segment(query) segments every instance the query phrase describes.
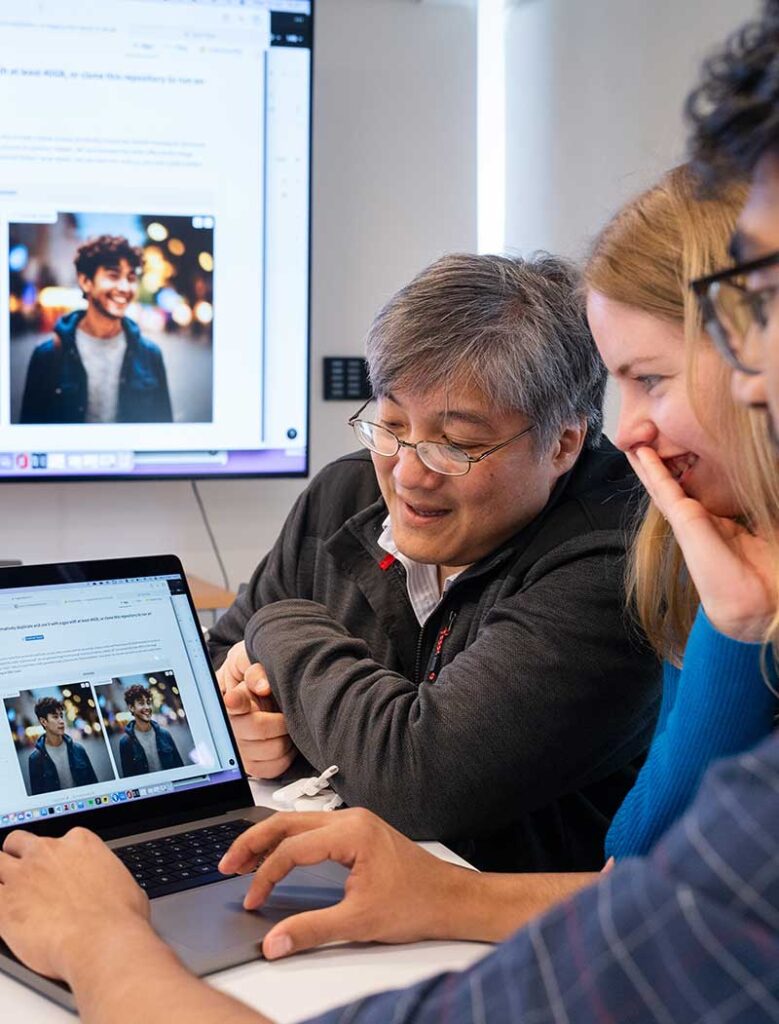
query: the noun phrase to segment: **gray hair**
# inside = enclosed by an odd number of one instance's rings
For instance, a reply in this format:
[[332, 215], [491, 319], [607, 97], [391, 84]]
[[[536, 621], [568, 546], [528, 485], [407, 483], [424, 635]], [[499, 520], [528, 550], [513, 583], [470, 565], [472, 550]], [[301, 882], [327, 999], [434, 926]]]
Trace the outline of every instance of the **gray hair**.
[[376, 317], [367, 336], [366, 348], [369, 376], [375, 397], [403, 389], [418, 395], [444, 387], [475, 386], [502, 411], [520, 411], [535, 424], [535, 445], [540, 452], [548, 451], [565, 428], [587, 422], [586, 447], [597, 448], [601, 438], [606, 371], [597, 351], [586, 320], [579, 273], [572, 263], [541, 251], [526, 259], [489, 255], [453, 254], [437, 260], [392, 297]]

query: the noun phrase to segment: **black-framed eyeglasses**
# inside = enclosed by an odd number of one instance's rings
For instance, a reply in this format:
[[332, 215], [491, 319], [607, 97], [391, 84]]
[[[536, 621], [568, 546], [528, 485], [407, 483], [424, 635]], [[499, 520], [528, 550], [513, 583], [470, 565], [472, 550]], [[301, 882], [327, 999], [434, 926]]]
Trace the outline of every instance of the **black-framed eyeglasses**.
[[696, 296], [701, 310], [704, 326], [718, 350], [732, 368], [749, 375], [757, 375], [763, 371], [765, 358], [764, 333], [768, 325], [772, 305], [779, 292], [779, 283], [756, 289], [747, 288], [747, 276], [764, 268], [779, 265], [779, 251], [755, 260], [743, 263], [691, 281], [690, 285]]
[[401, 448], [413, 449], [422, 463], [428, 468], [443, 475], [460, 476], [467, 474], [472, 466], [525, 435], [534, 428], [532, 424], [506, 440], [490, 448], [478, 456], [472, 456], [457, 446], [449, 443], [430, 441], [421, 441], [414, 443], [401, 440], [394, 432], [378, 424], [360, 418], [361, 414], [373, 399], [368, 399], [348, 421], [361, 445], [374, 453], [387, 457], [394, 457]]

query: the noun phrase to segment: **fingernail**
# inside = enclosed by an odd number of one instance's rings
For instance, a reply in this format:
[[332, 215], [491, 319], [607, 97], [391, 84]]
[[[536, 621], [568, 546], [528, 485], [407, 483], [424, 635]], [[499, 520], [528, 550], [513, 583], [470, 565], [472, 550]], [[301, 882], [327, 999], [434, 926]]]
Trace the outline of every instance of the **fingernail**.
[[274, 959], [283, 957], [291, 953], [293, 944], [290, 935], [282, 933], [278, 935], [272, 936], [267, 940], [265, 954], [267, 959]]

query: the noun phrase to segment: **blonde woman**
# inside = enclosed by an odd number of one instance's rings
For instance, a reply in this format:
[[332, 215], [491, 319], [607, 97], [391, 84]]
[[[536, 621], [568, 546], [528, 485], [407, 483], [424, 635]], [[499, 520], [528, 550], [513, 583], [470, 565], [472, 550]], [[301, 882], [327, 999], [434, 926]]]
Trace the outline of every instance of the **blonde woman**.
[[615, 817], [607, 837], [606, 853], [617, 858], [645, 853], [689, 805], [710, 762], [745, 751], [771, 732], [778, 705], [774, 659], [763, 646], [775, 611], [776, 593], [771, 547], [779, 512], [779, 489], [764, 417], [736, 405], [729, 396], [729, 368], [704, 330], [695, 294], [680, 283], [708, 275], [727, 261], [727, 244], [746, 193], [737, 183], [705, 202], [688, 168], [683, 165], [621, 211], [599, 236], [586, 269], [588, 318], [601, 354], [620, 392], [620, 422], [615, 442], [625, 452], [652, 499], [634, 544], [630, 588], [646, 635], [665, 664], [662, 708], [651, 749], [640, 776]]

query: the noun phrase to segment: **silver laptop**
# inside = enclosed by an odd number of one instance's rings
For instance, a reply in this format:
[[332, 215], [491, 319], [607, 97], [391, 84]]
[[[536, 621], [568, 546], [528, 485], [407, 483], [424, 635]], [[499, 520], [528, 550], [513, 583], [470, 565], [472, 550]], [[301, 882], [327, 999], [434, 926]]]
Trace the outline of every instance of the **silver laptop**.
[[[241, 905], [252, 876], [225, 879], [215, 870], [222, 853], [240, 832], [273, 813], [253, 805], [180, 561], [174, 555], [0, 568], [0, 843], [16, 827], [55, 837], [80, 824], [105, 838], [152, 898], [152, 924], [194, 972], [200, 975], [261, 957], [261, 939], [276, 921], [297, 910], [332, 905], [343, 896], [344, 869], [334, 864], [295, 870], [274, 892], [261, 912], [245, 912]], [[0, 968], [63, 1005], [75, 1008], [68, 988], [26, 969], [0, 942]]]

